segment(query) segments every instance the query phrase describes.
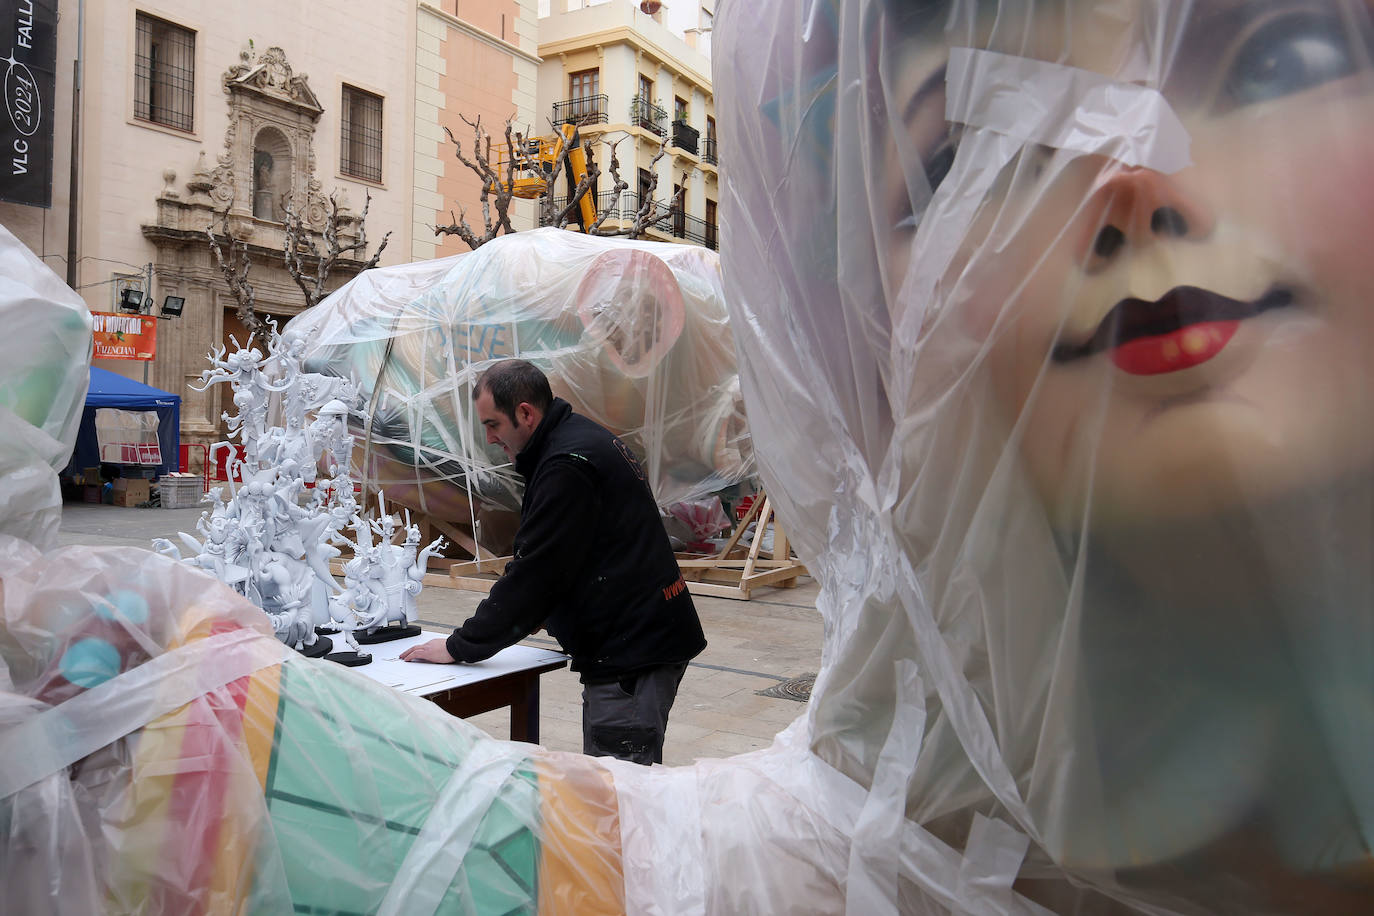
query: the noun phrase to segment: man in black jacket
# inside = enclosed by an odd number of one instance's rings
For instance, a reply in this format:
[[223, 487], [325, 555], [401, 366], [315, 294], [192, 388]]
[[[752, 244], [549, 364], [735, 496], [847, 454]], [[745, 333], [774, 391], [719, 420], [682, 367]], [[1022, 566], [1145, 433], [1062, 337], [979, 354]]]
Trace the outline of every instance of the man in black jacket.
[[523, 360], [505, 360], [490, 367], [478, 380], [472, 395], [489, 444], [499, 444], [526, 482], [520, 520], [508, 569], [469, 619], [449, 637], [405, 650], [402, 659], [442, 663], [482, 661], [544, 626], [560, 643], [583, 680], [583, 753], [610, 756], [646, 764], [660, 761], [668, 714], [688, 662], [706, 647], [703, 630], [671, 549], [641, 464], [623, 442], [593, 421], [572, 412], [568, 402], [553, 397], [546, 377], [538, 368]]

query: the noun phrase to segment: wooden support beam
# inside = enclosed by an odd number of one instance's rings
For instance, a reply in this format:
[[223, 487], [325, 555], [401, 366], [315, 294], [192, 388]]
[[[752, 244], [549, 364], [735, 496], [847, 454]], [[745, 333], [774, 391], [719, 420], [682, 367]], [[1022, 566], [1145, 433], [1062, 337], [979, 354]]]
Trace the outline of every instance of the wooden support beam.
[[[679, 565], [692, 594], [749, 601], [755, 589], [763, 587], [795, 587], [799, 576], [807, 574], [806, 568], [791, 554], [789, 542], [777, 520], [770, 500], [765, 493], [760, 492], [723, 547], [714, 557], [679, 557]], [[739, 550], [739, 542], [751, 522], [756, 522], [753, 540], [743, 557], [732, 555]], [[762, 549], [765, 534], [770, 524], [773, 529], [773, 547], [769, 558]]]

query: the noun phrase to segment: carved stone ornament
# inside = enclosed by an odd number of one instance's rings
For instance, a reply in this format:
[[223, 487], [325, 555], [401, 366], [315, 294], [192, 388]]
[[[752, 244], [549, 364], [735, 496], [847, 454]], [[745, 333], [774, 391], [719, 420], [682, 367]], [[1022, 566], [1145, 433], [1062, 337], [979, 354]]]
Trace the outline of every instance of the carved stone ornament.
[[209, 173], [211, 185], [209, 193], [215, 207], [220, 208], [228, 206], [235, 196], [233, 160], [230, 154], [226, 153], [218, 157], [218, 163], [215, 169]]
[[283, 50], [278, 47], [270, 47], [255, 61], [248, 51], [241, 52], [240, 62], [230, 67], [221, 78], [225, 91], [232, 93], [235, 88], [253, 90], [313, 111], [318, 116], [322, 109], [317, 99], [309, 87], [307, 75], [294, 76]]
[[[258, 154], [269, 148], [275, 166], [270, 199], [289, 197], [294, 210], [304, 213], [308, 227], [320, 232], [325, 224], [328, 203], [314, 174], [315, 160], [313, 145], [316, 124], [323, 110], [308, 83], [307, 75], [295, 75], [282, 48], [272, 46], [257, 57], [247, 50], [241, 52], [239, 61], [224, 72], [221, 85], [228, 96], [229, 120], [224, 139], [224, 150], [209, 177], [212, 186], [207, 193], [216, 209], [231, 208], [231, 212], [246, 219], [254, 216], [255, 193], [260, 197], [267, 192], [255, 185], [254, 163], [264, 158]], [[259, 219], [271, 220], [276, 209], [263, 204], [256, 209]]]

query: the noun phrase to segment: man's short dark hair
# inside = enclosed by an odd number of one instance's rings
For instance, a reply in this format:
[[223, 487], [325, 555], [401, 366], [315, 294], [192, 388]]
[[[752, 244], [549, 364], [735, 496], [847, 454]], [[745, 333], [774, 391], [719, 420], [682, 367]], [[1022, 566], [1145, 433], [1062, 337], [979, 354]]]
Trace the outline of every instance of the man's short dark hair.
[[515, 409], [521, 403], [528, 403], [542, 413], [546, 413], [551, 405], [553, 397], [547, 377], [540, 369], [527, 361], [516, 359], [507, 359], [496, 363], [486, 369], [479, 377], [472, 391], [472, 398], [475, 402], [484, 390], [490, 392], [494, 406], [515, 423]]

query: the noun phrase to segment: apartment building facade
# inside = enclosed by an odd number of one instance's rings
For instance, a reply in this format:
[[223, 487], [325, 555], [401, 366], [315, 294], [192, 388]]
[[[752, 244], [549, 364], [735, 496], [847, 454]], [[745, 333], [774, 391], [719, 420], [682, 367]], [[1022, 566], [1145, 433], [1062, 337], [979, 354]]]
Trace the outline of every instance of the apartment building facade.
[[[598, 210], [612, 210], [612, 223], [628, 221], [648, 196], [667, 208], [681, 185], [685, 188], [684, 206], [672, 209], [671, 217], [646, 233], [649, 238], [718, 247], [719, 185], [715, 114], [708, 57], [688, 42], [695, 33], [680, 38], [665, 25], [663, 6], [622, 0], [583, 5], [582, 0], [550, 0], [549, 12], [539, 20], [539, 119], [544, 130], [567, 123], [576, 124], [583, 139], [592, 139], [601, 174], [598, 184]], [[609, 168], [613, 143], [627, 189], [614, 195]], [[653, 163], [666, 142], [665, 155]], [[652, 175], [658, 178], [650, 193]]]

